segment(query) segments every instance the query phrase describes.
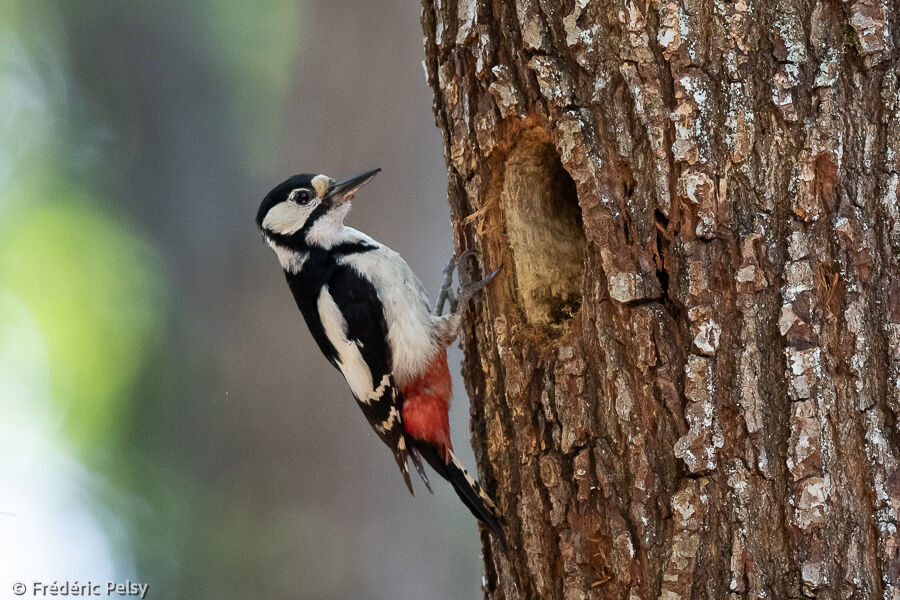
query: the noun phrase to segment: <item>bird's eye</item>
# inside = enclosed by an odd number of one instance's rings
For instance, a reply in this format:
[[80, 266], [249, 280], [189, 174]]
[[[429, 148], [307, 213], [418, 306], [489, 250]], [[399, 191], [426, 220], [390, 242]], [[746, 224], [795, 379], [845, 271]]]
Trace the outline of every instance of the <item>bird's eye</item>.
[[312, 195], [309, 191], [304, 189], [297, 192], [294, 197], [295, 201], [301, 204], [307, 204], [312, 199]]

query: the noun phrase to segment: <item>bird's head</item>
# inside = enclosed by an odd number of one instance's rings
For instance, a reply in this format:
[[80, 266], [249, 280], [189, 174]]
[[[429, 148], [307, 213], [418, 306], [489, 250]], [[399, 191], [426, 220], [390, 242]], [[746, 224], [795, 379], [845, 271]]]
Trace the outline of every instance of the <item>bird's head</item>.
[[328, 240], [336, 235], [343, 226], [343, 220], [350, 208], [350, 200], [358, 189], [370, 181], [381, 169], [376, 169], [339, 181], [322, 174], [298, 174], [277, 185], [264, 197], [257, 214], [257, 223], [267, 238], [283, 245], [294, 246], [304, 246], [327, 245]]

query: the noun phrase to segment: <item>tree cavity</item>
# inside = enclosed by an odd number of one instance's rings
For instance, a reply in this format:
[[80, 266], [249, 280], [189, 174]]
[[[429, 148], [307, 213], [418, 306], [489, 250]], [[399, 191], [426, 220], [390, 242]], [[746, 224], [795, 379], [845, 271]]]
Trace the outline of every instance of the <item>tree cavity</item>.
[[558, 327], [576, 313], [582, 301], [581, 284], [584, 266], [585, 236], [575, 183], [562, 165], [558, 152], [542, 130], [533, 130], [524, 135], [511, 150], [505, 162], [501, 198], [509, 243], [512, 253], [521, 305], [528, 323], [560, 332]]

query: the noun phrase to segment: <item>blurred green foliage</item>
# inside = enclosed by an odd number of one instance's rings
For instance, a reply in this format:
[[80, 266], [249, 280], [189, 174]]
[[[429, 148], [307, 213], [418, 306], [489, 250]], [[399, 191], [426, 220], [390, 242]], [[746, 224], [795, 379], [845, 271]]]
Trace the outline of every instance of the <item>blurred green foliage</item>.
[[0, 231], [0, 282], [25, 305], [39, 325], [48, 347], [53, 397], [61, 414], [67, 415], [65, 427], [76, 447], [86, 449], [110, 439], [118, 422], [149, 346], [158, 338], [164, 295], [158, 256], [147, 242], [137, 237], [87, 195], [60, 183], [27, 192], [18, 188], [13, 209], [8, 210]]
[[[108, 0], [62, 1], [0, 0], [0, 201], [0, 358], [7, 358], [0, 374], [15, 368], [17, 381], [0, 386], [0, 434], [10, 426], [61, 456], [72, 455], [94, 474], [88, 479], [71, 474], [92, 498], [87, 507], [107, 528], [107, 538], [116, 545], [121, 568], [133, 569], [135, 559], [145, 577], [176, 596], [184, 570], [185, 532], [194, 524], [200, 485], [189, 467], [158, 447], [158, 429], [172, 426], [164, 411], [184, 400], [166, 392], [190, 393], [183, 380], [189, 367], [173, 374], [172, 365], [197, 363], [196, 347], [186, 344], [176, 348], [178, 317], [172, 316], [172, 248], [136, 225], [132, 174], [148, 168], [140, 163], [147, 141], [157, 136], [146, 110], [170, 110], [175, 124], [199, 114], [221, 139], [240, 140], [227, 154], [210, 150], [209, 159], [221, 172], [248, 171], [270, 159], [277, 148], [278, 124], [292, 81], [289, 71], [299, 52], [298, 3], [274, 0], [246, 3], [213, 1], [133, 3]], [[175, 75], [158, 97], [148, 101], [145, 75], [127, 56], [97, 50], [134, 36], [163, 37], [162, 52], [150, 58], [145, 67]], [[198, 76], [206, 78], [204, 86], [176, 88]], [[178, 102], [185, 102], [193, 114], [178, 113]], [[38, 463], [21, 465], [24, 471], [42, 469]], [[130, 59], [144, 59], [136, 47]], [[29, 460], [41, 461], [47, 449]], [[193, 95], [204, 94], [205, 106]]]

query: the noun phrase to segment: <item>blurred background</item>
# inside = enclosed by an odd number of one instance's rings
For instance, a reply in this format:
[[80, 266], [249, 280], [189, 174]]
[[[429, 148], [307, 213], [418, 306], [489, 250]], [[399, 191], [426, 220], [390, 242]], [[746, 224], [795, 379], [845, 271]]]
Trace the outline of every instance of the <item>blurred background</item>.
[[[150, 583], [149, 599], [236, 598], [477, 598], [481, 593], [480, 545], [475, 521], [444, 483], [410, 498], [389, 452], [373, 434], [338, 374], [314, 347], [272, 252], [265, 247], [253, 221], [259, 201], [273, 185], [301, 170], [341, 177], [379, 166], [385, 171], [359, 194], [348, 222], [402, 253], [434, 296], [452, 247], [441, 137], [431, 113], [431, 93], [425, 82], [418, 4], [406, 1], [157, 0], [153, 2], [0, 0], [0, 598], [10, 597], [13, 582], [113, 580]], [[454, 348], [451, 357], [456, 392], [450, 427], [464, 463], [475, 467], [469, 441], [467, 400], [458, 375], [461, 353]]]

